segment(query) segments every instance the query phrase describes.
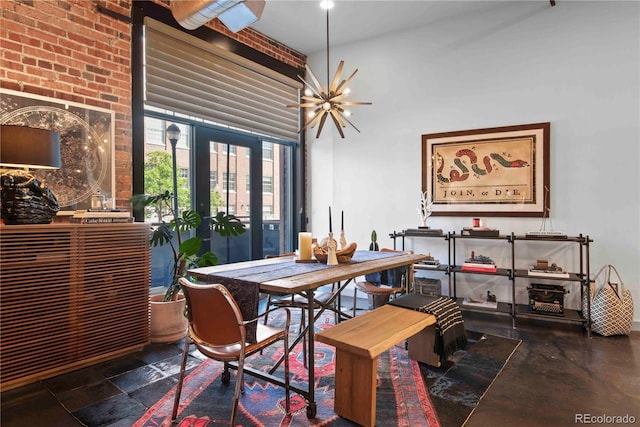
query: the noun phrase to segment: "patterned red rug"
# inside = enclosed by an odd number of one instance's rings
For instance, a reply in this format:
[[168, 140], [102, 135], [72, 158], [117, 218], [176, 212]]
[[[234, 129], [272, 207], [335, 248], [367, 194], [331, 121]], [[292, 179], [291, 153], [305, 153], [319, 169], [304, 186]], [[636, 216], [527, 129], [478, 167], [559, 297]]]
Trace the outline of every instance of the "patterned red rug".
[[[317, 343], [315, 349], [315, 362], [317, 416], [309, 420], [306, 415], [306, 401], [300, 396], [291, 392], [291, 415], [285, 415], [283, 389], [245, 374], [245, 393], [240, 399], [237, 423], [243, 426], [350, 426], [354, 424], [336, 415], [333, 410], [335, 354], [332, 347]], [[417, 363], [409, 359], [405, 350], [399, 347], [394, 347], [379, 358], [376, 418], [379, 426], [441, 427], [430, 399]], [[221, 383], [222, 363], [194, 358], [190, 362], [191, 369], [185, 379], [176, 426], [187, 427], [229, 424], [235, 374], [229, 386]], [[175, 392], [175, 386], [144, 414], [134, 426], [139, 427], [171, 426], [170, 416]], [[307, 374], [302, 364], [302, 353], [291, 354], [291, 383], [301, 387], [306, 387]], [[282, 352], [275, 349], [261, 356], [256, 354], [245, 362], [256, 369], [270, 365], [264, 361], [276, 360]], [[276, 373], [282, 375], [282, 367]]]

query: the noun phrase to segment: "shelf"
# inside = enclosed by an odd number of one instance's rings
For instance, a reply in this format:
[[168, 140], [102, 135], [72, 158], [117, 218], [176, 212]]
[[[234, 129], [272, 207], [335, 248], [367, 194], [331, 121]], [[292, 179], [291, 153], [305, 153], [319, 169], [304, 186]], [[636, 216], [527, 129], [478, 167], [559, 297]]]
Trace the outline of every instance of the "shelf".
[[535, 241], [539, 241], [556, 242], [554, 243], [563, 242], [568, 242], [583, 243], [585, 240], [585, 238], [581, 236], [552, 237], [532, 237], [524, 235], [514, 235], [513, 238], [519, 240]]
[[415, 270], [436, 271], [442, 272], [444, 273], [448, 272], [449, 266], [446, 264], [441, 264], [440, 266], [436, 267], [432, 267], [422, 264], [415, 264], [413, 265]]
[[578, 273], [568, 273], [570, 277], [558, 277], [529, 275], [528, 270], [524, 269], [515, 269], [515, 277], [528, 278], [534, 280], [545, 280], [564, 281], [568, 281], [579, 282], [583, 280]]
[[582, 316], [582, 312], [577, 310], [564, 309], [563, 315], [546, 314], [536, 313], [532, 311], [528, 305], [516, 304], [516, 315], [519, 317], [523, 317], [541, 319], [549, 321], [564, 322], [569, 322], [573, 323], [577, 322], [581, 323], [585, 323], [586, 321]]
[[488, 236], [466, 235], [456, 234], [451, 235], [451, 237], [455, 239], [472, 239], [493, 240], [507, 240], [511, 237], [510, 235]]
[[464, 298], [457, 298], [456, 301], [459, 307], [463, 310], [478, 312], [492, 313], [501, 314], [506, 314], [511, 315], [512, 311], [511, 304], [504, 302], [498, 302], [498, 305], [496, 309], [480, 307], [472, 306], [468, 306], [463, 304]]
[[[401, 237], [404, 249], [404, 237], [420, 238], [425, 237], [443, 237], [449, 244], [448, 265], [442, 265], [438, 268], [430, 268], [425, 266], [415, 265], [415, 270], [444, 272], [449, 278], [449, 296], [456, 298], [462, 310], [498, 314], [508, 314], [512, 316], [513, 327], [516, 328], [516, 318], [527, 317], [548, 321], [565, 322], [581, 322], [589, 326], [591, 317], [589, 312], [586, 317], [590, 320], [584, 320], [580, 311], [566, 309], [562, 316], [557, 315], [531, 312], [528, 305], [516, 305], [512, 311], [512, 304], [515, 304], [517, 287], [521, 287], [526, 283], [520, 279], [529, 279], [529, 281], [543, 281], [564, 282], [561, 286], [579, 285], [582, 293], [587, 283], [587, 279], [590, 275], [589, 254], [590, 238], [581, 234], [577, 236], [531, 236], [510, 234], [497, 236], [457, 234], [451, 231], [445, 235], [431, 235], [413, 230], [390, 234], [395, 243], [396, 238]], [[577, 250], [580, 259], [572, 268], [578, 268], [579, 272], [571, 273], [567, 272], [568, 277], [558, 277], [529, 275], [529, 269], [515, 269], [516, 259], [516, 247], [531, 242], [544, 242], [562, 245], [566, 243], [577, 244], [572, 250]], [[465, 306], [461, 303], [465, 298], [457, 298], [456, 290], [457, 273], [478, 275], [507, 277], [511, 291], [511, 303], [498, 303], [498, 309]], [[477, 271], [463, 270], [461, 265], [457, 265], [456, 244], [460, 240], [482, 240], [498, 242], [505, 242], [510, 245], [511, 259], [509, 264], [510, 268], [499, 268], [495, 271]], [[587, 327], [588, 336], [591, 337], [591, 328]], [[520, 258], [517, 262], [522, 265], [524, 260]], [[508, 265], [503, 259], [502, 264]]]
[[462, 267], [457, 266], [452, 269], [453, 273], [474, 274], [501, 276], [510, 277], [511, 271], [510, 269], [501, 268], [497, 268], [496, 271], [486, 271], [488, 272], [480, 271], [476, 271], [462, 270]]

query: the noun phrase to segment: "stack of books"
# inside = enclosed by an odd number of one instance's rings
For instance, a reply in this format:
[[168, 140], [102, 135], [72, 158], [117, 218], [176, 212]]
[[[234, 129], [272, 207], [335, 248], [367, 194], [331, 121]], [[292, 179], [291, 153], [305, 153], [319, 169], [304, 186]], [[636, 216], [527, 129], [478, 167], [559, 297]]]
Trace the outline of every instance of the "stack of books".
[[70, 219], [71, 223], [90, 224], [113, 223], [128, 223], [133, 222], [133, 218], [128, 210], [124, 209], [112, 209], [110, 210], [77, 210]]
[[558, 278], [570, 278], [569, 273], [563, 271], [563, 269], [554, 263], [550, 264], [545, 260], [537, 260], [536, 265], [531, 267], [528, 271], [529, 276], [545, 277]]
[[436, 259], [429, 253], [426, 259], [422, 260], [420, 263], [421, 265], [427, 268], [433, 268], [435, 269], [440, 267], [440, 261]]
[[462, 270], [465, 271], [488, 272], [496, 272], [497, 268], [494, 262], [489, 258], [485, 256], [480, 255], [477, 257], [473, 256], [465, 261], [462, 265]]
[[496, 272], [497, 268], [495, 264], [474, 263], [472, 262], [464, 262], [460, 268], [464, 271], [489, 272]]
[[461, 230], [461, 235], [466, 236], [491, 237], [499, 237], [499, 230], [485, 227], [466, 227]]

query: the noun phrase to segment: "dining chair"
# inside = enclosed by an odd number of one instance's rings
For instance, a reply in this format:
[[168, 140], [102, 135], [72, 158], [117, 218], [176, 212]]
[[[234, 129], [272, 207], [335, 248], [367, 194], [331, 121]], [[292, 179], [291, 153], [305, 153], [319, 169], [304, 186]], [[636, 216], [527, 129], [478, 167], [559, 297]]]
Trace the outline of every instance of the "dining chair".
[[[222, 284], [196, 284], [184, 278], [180, 278], [179, 283], [187, 301], [188, 333], [185, 342], [179, 377], [172, 414], [172, 420], [176, 420], [190, 343], [193, 343], [202, 354], [211, 359], [224, 362], [223, 383], [230, 383], [230, 362], [237, 362], [237, 372], [230, 424], [234, 427], [240, 393], [244, 391], [243, 383], [245, 358], [263, 350], [281, 340], [284, 345], [284, 384], [287, 415], [290, 411], [289, 368], [289, 356], [288, 333], [290, 322], [290, 312], [285, 307], [286, 319], [284, 328], [276, 328], [260, 324], [259, 318], [269, 314], [269, 310], [252, 320], [244, 321], [238, 305], [227, 289]], [[247, 342], [246, 325], [256, 321], [257, 330], [255, 343]]]
[[[365, 281], [355, 281], [353, 303], [353, 316], [356, 316], [357, 302], [357, 295], [358, 291], [362, 292], [372, 299], [371, 308], [376, 308], [388, 302], [390, 298], [394, 297], [399, 294], [411, 291], [414, 273], [413, 265], [410, 266], [400, 267], [393, 269], [367, 275], [365, 275]], [[381, 248], [379, 252], [393, 252], [413, 254], [413, 251], [403, 251], [386, 248]]]
[[[287, 295], [274, 297], [268, 294], [265, 311], [272, 307], [300, 309], [301, 313], [298, 328], [298, 334], [301, 334], [306, 326], [306, 320], [308, 309], [308, 299], [302, 295], [296, 294], [291, 294]], [[335, 323], [339, 323], [339, 316], [335, 298], [332, 304], [329, 304], [335, 294], [337, 284], [333, 284], [330, 291], [321, 290], [314, 293], [314, 307], [326, 307], [333, 311], [335, 315]], [[303, 336], [303, 364], [306, 369], [307, 366], [307, 356], [306, 333]], [[264, 258], [273, 258], [292, 257], [296, 254], [292, 252], [278, 255], [268, 255]], [[264, 324], [267, 325], [267, 315], [264, 318]]]

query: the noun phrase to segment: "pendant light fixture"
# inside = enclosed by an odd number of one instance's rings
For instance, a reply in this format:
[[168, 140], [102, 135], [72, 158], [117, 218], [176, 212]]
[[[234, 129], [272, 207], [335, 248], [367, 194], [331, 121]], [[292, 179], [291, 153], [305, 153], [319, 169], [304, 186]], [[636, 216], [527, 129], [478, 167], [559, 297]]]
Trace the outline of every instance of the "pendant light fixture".
[[343, 129], [348, 122], [355, 130], [360, 131], [347, 117], [350, 113], [343, 107], [358, 105], [371, 105], [371, 102], [349, 101], [345, 100], [349, 94], [348, 85], [358, 71], [357, 68], [347, 79], [340, 81], [344, 62], [340, 61], [333, 79], [329, 80], [330, 57], [329, 42], [329, 5], [326, 5], [327, 63], [327, 85], [325, 89], [309, 66], [304, 65], [311, 80], [307, 82], [303, 77], [297, 76], [306, 86], [304, 95], [302, 97], [303, 103], [287, 105], [287, 107], [310, 108], [306, 123], [300, 132], [309, 127], [319, 126], [315, 138], [319, 138], [328, 116], [332, 119], [341, 137], [345, 137]]

